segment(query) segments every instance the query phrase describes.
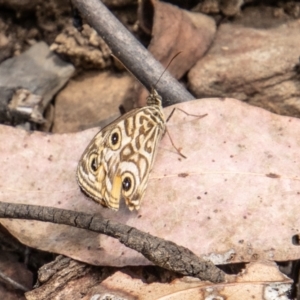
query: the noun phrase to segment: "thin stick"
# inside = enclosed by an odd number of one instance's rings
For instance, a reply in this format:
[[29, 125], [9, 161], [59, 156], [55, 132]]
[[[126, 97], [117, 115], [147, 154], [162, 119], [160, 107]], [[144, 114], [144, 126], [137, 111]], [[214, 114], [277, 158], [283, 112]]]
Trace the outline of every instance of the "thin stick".
[[[150, 91], [155, 84], [160, 75], [163, 73], [165, 68], [158, 62], [154, 58], [150, 53], [115, 17], [105, 6], [101, 1], [97, 0], [81, 1], [83, 0], [72, 0], [72, 2], [79, 11], [82, 17], [94, 28], [107, 44], [110, 48], [112, 52], [131, 72]], [[172, 77], [169, 72], [165, 72], [158, 85], [156, 88], [158, 92], [162, 97], [164, 101], [164, 106], [191, 100], [195, 99], [190, 93], [179, 84], [177, 80]]]
[[25, 286], [17, 282], [5, 274], [1, 271], [0, 272], [0, 277], [2, 280], [3, 281], [9, 284], [15, 289], [20, 290], [24, 292], [30, 291], [28, 290], [30, 289]]

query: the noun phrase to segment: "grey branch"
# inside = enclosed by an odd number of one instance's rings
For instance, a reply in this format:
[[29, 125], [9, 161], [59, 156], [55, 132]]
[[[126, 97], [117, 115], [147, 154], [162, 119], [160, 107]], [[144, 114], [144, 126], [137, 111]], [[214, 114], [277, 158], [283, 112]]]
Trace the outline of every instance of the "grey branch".
[[[155, 59], [143, 45], [138, 41], [134, 37], [105, 6], [101, 1], [97, 0], [81, 1], [83, 0], [72, 0], [73, 3], [77, 8], [82, 16], [98, 33], [104, 40], [110, 48], [112, 52], [126, 67], [149, 91], [155, 84], [164, 71], [164, 67], [158, 62]], [[163, 98], [164, 106], [195, 99], [194, 97], [166, 71], [160, 80], [156, 88], [159, 93]]]
[[132, 227], [109, 220], [102, 217], [72, 211], [48, 207], [0, 202], [0, 218], [13, 218], [20, 219], [35, 220], [54, 223], [67, 225], [100, 233], [110, 236], [117, 239], [126, 246], [139, 252], [154, 264], [163, 268], [177, 272], [183, 275], [192, 276], [216, 283], [225, 282], [225, 273], [219, 269], [211, 262], [202, 260], [187, 248], [178, 245], [172, 242], [156, 237]]

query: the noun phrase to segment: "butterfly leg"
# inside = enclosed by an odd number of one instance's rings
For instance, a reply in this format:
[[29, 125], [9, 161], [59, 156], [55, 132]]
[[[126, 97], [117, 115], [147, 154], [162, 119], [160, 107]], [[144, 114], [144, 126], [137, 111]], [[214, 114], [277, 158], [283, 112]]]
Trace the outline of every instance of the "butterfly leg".
[[173, 115], [175, 111], [175, 110], [179, 110], [189, 116], [191, 116], [199, 118], [199, 119], [204, 117], [208, 115], [209, 114], [199, 115], [191, 114], [185, 111], [180, 108], [173, 108], [172, 112], [170, 114], [166, 120], [167, 123], [171, 118]]
[[186, 159], [187, 157], [181, 153], [181, 149], [177, 147], [176, 146], [174, 143], [170, 134], [167, 127], [166, 128], [166, 132], [168, 135], [172, 145], [177, 152], [180, 156]]
[[[185, 111], [179, 108], [174, 108], [166, 120], [166, 124], [168, 122], [174, 113], [176, 109], [179, 110], [189, 116], [191, 116], [199, 118], [199, 119], [204, 117], [208, 115], [208, 114], [201, 115], [197, 115], [188, 113]], [[166, 132], [168, 135], [172, 145], [177, 152], [180, 156], [186, 159], [187, 157], [181, 153], [181, 149], [177, 147], [176, 146], [174, 143], [172, 138], [169, 132], [167, 126], [166, 128]]]

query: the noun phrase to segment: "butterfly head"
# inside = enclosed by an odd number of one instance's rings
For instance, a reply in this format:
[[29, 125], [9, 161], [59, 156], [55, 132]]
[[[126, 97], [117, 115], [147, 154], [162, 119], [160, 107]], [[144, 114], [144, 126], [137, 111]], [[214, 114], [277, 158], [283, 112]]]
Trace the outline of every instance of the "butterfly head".
[[147, 98], [147, 105], [150, 106], [160, 106], [161, 108], [162, 104], [162, 98], [154, 88], [151, 88], [151, 91]]

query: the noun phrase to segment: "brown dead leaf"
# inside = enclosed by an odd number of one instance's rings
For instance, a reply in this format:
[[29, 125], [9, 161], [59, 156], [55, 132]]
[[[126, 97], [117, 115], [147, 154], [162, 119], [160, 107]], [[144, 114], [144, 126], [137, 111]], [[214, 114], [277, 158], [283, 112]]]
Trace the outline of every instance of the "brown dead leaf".
[[[173, 61], [167, 69], [175, 78], [179, 79], [200, 59], [210, 46], [214, 38], [216, 31], [216, 25], [214, 20], [206, 15], [199, 13], [194, 13], [181, 9], [176, 6], [163, 2], [146, 0], [141, 2], [139, 10], [139, 21], [142, 27], [147, 31], [152, 33], [152, 39], [148, 49], [159, 62], [166, 67], [175, 55], [181, 52], [180, 56]], [[139, 105], [143, 106], [146, 98], [146, 91], [145, 89], [139, 97]], [[149, 15], [149, 11], [154, 13]]]
[[[195, 114], [208, 114], [205, 118], [199, 119], [176, 111], [168, 124], [168, 128], [177, 147], [181, 148], [187, 159], [182, 159], [173, 148], [167, 134], [162, 140], [143, 203], [139, 212], [130, 212], [123, 206], [118, 213], [102, 207], [82, 194], [76, 182], [75, 171], [81, 154], [98, 129], [73, 134], [49, 135], [40, 132], [28, 133], [21, 130], [5, 126], [0, 126], [0, 137], [3, 142], [0, 146], [0, 185], [0, 201], [51, 206], [102, 215], [107, 218], [132, 226], [149, 233], [172, 241], [188, 248], [200, 257], [208, 259], [217, 264], [258, 260], [293, 260], [299, 258], [299, 246], [292, 243], [292, 239], [299, 232], [300, 220], [297, 214], [300, 196], [299, 152], [300, 120], [293, 118], [279, 116], [232, 99], [204, 99], [185, 103], [177, 106], [188, 112]], [[65, 226], [31, 221], [1, 219], [1, 223], [15, 236], [29, 246], [66, 255], [76, 259], [98, 265], [113, 265], [117, 266], [150, 264], [145, 258], [122, 245], [114, 239], [91, 232]], [[165, 109], [165, 114], [169, 115], [172, 107]], [[268, 176], [273, 173], [279, 176]]]
[[[160, 61], [165, 67], [178, 52], [182, 52], [179, 58], [171, 64], [168, 70], [175, 78], [181, 78], [203, 55], [211, 44], [216, 32], [216, 25], [213, 19], [201, 13], [192, 13], [167, 3], [156, 1], [143, 1], [139, 10], [139, 19], [144, 28], [146, 27], [144, 20], [148, 20], [153, 17], [152, 34], [152, 39], [148, 49], [158, 61]], [[149, 6], [152, 6], [153, 15], [149, 17]], [[149, 25], [147, 25], [150, 32]]]

